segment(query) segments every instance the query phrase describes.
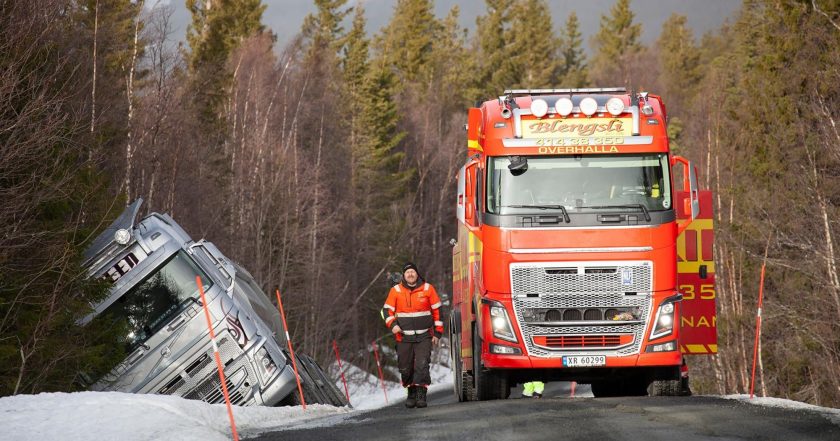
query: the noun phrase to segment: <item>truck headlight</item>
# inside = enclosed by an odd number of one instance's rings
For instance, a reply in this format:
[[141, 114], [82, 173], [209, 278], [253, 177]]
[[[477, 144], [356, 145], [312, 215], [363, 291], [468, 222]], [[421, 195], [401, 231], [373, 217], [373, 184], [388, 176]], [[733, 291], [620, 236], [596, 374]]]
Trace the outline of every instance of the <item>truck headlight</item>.
[[673, 300], [667, 300], [658, 307], [653, 328], [650, 337], [651, 340], [672, 334], [674, 326], [675, 305]]
[[490, 309], [491, 324], [494, 337], [516, 343], [518, 341], [512, 328], [511, 322], [503, 305], [497, 302], [490, 302]]
[[279, 370], [276, 364], [264, 346], [257, 351], [255, 355], [256, 369], [258, 372], [263, 385], [267, 385], [278, 372]]

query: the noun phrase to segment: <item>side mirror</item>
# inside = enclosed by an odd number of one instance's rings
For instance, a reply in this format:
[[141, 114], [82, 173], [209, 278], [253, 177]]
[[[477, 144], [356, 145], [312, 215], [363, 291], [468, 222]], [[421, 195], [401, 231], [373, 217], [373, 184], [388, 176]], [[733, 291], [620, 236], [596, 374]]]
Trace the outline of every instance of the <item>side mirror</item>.
[[691, 219], [696, 219], [699, 214], [700, 208], [699, 197], [699, 193], [696, 168], [693, 163], [682, 157], [674, 155], [672, 165], [682, 164], [683, 168], [683, 181], [682, 190], [688, 192], [688, 197], [683, 202], [684, 204], [683, 209], [684, 213], [689, 214]]

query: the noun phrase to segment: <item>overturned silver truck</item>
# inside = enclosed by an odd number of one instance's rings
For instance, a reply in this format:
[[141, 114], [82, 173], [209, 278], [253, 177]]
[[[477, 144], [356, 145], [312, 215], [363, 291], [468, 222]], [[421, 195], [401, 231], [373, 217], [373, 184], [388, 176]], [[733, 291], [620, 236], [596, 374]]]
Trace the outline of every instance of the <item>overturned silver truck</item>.
[[[247, 271], [224, 256], [212, 243], [202, 240], [195, 242], [169, 215], [153, 213], [136, 222], [142, 199], [137, 199], [86, 250], [84, 263], [91, 277], [105, 279], [112, 285], [107, 297], [78, 323], [83, 326], [97, 320], [116, 331], [125, 346], [126, 358], [100, 379], [88, 378], [90, 390], [173, 395], [220, 404], [224, 399], [195, 276], [201, 277], [231, 400], [235, 405], [291, 405], [300, 404], [295, 375], [287, 348], [286, 334], [278, 311]], [[348, 405], [344, 396], [313, 359], [301, 354], [295, 354], [306, 402], [343, 406]]]

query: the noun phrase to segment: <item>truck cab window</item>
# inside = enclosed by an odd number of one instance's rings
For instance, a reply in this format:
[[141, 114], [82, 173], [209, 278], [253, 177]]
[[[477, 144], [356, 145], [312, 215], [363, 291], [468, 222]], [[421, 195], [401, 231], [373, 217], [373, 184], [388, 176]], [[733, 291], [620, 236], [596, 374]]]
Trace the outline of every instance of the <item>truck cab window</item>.
[[184, 251], [180, 251], [171, 257], [142, 281], [117, 299], [102, 312], [95, 320], [99, 322], [105, 322], [121, 335], [128, 353], [142, 344], [191, 303], [197, 301], [199, 294], [195, 277], [200, 275], [206, 291], [213, 285], [211, 280]]

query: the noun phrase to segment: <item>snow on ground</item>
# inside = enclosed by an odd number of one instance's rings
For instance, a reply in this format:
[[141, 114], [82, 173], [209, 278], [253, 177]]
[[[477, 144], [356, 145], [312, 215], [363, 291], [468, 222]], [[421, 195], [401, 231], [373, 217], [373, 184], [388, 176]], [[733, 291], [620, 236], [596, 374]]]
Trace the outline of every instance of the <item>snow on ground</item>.
[[[115, 392], [78, 392], [74, 393], [46, 393], [35, 395], [20, 395], [0, 398], [0, 440], [41, 441], [57, 439], [68, 441], [95, 439], [116, 439], [128, 441], [175, 440], [194, 440], [211, 441], [232, 439], [225, 404], [211, 405], [203, 402], [168, 396], [131, 394]], [[234, 407], [234, 417], [240, 438], [252, 437], [262, 432], [335, 425], [355, 414], [404, 401], [406, 392], [399, 383], [386, 381], [387, 403], [378, 375], [372, 375], [350, 364], [342, 363], [353, 408], [339, 408], [323, 405], [309, 405], [304, 412], [301, 406], [272, 408], [262, 407]], [[840, 425], [840, 409], [825, 408], [785, 399], [757, 397], [751, 400], [748, 395], [730, 395], [722, 397], [757, 405], [807, 410], [820, 413], [834, 423]], [[446, 348], [437, 348], [433, 357], [431, 390], [451, 389], [451, 371], [445, 358]], [[386, 375], [396, 379], [396, 368], [385, 366]], [[343, 384], [339, 378], [337, 384], [343, 393]], [[337, 376], [338, 370], [335, 364], [331, 369]]]
[[721, 396], [721, 398], [737, 400], [745, 403], [770, 407], [806, 410], [815, 412], [821, 414], [830, 421], [836, 425], [840, 425], [840, 409], [823, 407], [796, 401], [786, 399], [769, 397], [762, 397], [754, 396], [751, 400], [750, 395], [743, 394]]
[[[114, 392], [77, 392], [73, 393], [44, 393], [36, 395], [20, 395], [0, 398], [0, 440], [25, 441], [111, 439], [126, 441], [183, 440], [222, 441], [232, 438], [225, 404], [211, 405], [203, 402], [170, 396], [133, 394]], [[351, 402], [356, 408], [340, 408], [324, 405], [308, 405], [305, 411], [300, 407], [234, 407], [234, 418], [240, 438], [254, 436], [262, 432], [333, 425], [356, 413], [385, 406], [386, 402], [378, 377], [363, 372], [354, 366], [345, 363], [346, 376], [352, 377], [358, 384], [349, 385]], [[452, 380], [448, 367], [436, 364], [432, 366], [433, 389], [451, 388], [451, 383], [438, 383]], [[389, 405], [405, 400], [405, 390], [397, 383], [385, 382]], [[338, 380], [339, 389], [344, 391], [342, 383]]]
[[[353, 407], [360, 410], [374, 409], [382, 407], [388, 404], [403, 402], [406, 397], [406, 389], [398, 382], [385, 381], [385, 393], [382, 387], [378, 375], [372, 375], [350, 364], [342, 364], [350, 396], [350, 401]], [[433, 350], [430, 371], [432, 384], [429, 390], [434, 391], [452, 388], [452, 373], [449, 366], [447, 340], [442, 338], [440, 345]], [[337, 378], [336, 384], [340, 391], [345, 391], [342, 381], [339, 377], [337, 362], [328, 367], [328, 371], [333, 378]], [[394, 349], [388, 346], [380, 346], [380, 360], [385, 356], [396, 360], [396, 355]], [[385, 378], [399, 378], [399, 374], [395, 366], [382, 366]]]

